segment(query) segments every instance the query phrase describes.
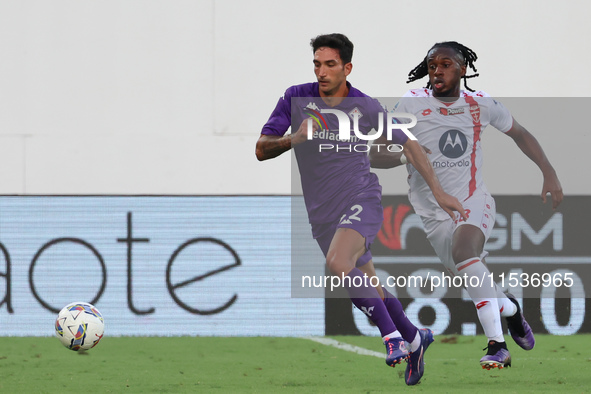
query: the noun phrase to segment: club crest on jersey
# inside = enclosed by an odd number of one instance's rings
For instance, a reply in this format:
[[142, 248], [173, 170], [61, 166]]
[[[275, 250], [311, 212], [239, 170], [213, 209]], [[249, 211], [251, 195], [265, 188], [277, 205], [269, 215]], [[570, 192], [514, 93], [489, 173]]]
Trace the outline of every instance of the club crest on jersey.
[[475, 124], [476, 123], [480, 123], [480, 107], [477, 105], [471, 105], [470, 108], [470, 113]]
[[358, 118], [356, 119], [358, 119], [362, 117], [363, 115], [360, 110], [356, 107], [348, 113], [348, 116], [352, 119]]
[[464, 113], [464, 109], [463, 107], [457, 108], [446, 108], [440, 107], [439, 109], [439, 113], [442, 115], [446, 116], [451, 115], [462, 114]]

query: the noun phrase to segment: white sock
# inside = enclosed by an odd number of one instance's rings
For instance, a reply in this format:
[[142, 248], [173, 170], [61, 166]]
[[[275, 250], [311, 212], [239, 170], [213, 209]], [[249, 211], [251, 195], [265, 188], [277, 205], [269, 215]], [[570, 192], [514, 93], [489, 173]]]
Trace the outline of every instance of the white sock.
[[473, 298], [473, 302], [475, 303], [479, 320], [483, 328], [485, 334], [489, 340], [493, 340], [499, 342], [504, 342], [504, 339], [498, 306], [497, 300], [496, 298], [482, 299], [477, 299]]
[[421, 339], [420, 334], [418, 329], [416, 335], [414, 339], [411, 343], [409, 343], [408, 349], [411, 353], [420, 347]]
[[501, 290], [497, 285], [496, 287], [498, 299], [497, 298], [499, 309], [500, 307], [500, 313], [502, 317], [509, 317], [515, 315], [517, 312], [517, 307]]
[[387, 339], [400, 338], [402, 337], [400, 332], [397, 330], [383, 337], [383, 340], [385, 343]]
[[456, 264], [458, 275], [466, 278], [466, 289], [476, 307], [479, 320], [483, 328], [485, 334], [489, 340], [494, 340], [498, 342], [504, 342], [502, 326], [500, 318], [497, 288], [493, 281], [491, 284], [490, 273], [486, 267], [478, 257], [474, 257]]

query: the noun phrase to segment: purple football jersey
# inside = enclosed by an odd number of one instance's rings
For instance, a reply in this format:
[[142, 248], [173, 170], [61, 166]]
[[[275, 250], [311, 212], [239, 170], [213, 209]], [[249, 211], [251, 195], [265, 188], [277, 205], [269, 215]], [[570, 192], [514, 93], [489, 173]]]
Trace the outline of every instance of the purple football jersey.
[[[342, 212], [349, 207], [350, 202], [360, 198], [381, 197], [381, 188], [376, 175], [371, 172], [368, 154], [368, 141], [357, 137], [354, 132], [355, 124], [360, 133], [366, 135], [373, 129], [386, 131], [386, 112], [378, 101], [366, 95], [346, 82], [350, 93], [341, 103], [334, 107], [330, 107], [320, 98], [318, 83], [309, 83], [290, 87], [280, 99], [261, 133], [267, 135], [283, 136], [290, 126], [294, 133], [304, 120], [310, 118], [319, 125], [319, 130], [313, 133], [312, 138], [294, 148], [302, 183], [302, 188], [310, 223], [326, 223], [338, 220]], [[343, 119], [325, 110], [338, 110], [347, 115], [350, 138], [340, 140], [339, 133]], [[403, 145], [409, 138], [400, 130], [394, 128], [391, 143]]]

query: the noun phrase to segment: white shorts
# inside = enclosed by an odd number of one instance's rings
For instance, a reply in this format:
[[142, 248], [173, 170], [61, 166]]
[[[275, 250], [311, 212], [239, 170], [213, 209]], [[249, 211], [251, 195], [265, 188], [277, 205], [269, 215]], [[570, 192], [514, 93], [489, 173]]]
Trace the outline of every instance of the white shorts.
[[[465, 221], [461, 218], [459, 213], [455, 213], [456, 219], [437, 220], [432, 218], [421, 217], [427, 237], [434, 249], [437, 255], [448, 271], [454, 275], [458, 274], [455, 264], [452, 257], [452, 241], [455, 230], [460, 226], [467, 224], [471, 224], [478, 228], [483, 232], [486, 243], [491, 233], [495, 223], [496, 207], [495, 202], [491, 195], [487, 193], [480, 193], [469, 198], [462, 203], [468, 219]], [[489, 254], [484, 250], [479, 258], [483, 259]]]

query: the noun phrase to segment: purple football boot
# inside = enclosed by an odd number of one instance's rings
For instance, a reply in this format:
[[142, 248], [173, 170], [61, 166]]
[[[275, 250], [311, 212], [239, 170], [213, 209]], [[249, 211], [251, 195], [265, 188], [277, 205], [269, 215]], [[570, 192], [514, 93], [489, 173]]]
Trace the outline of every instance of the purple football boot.
[[523, 316], [521, 309], [517, 301], [513, 295], [507, 292], [506, 294], [509, 300], [515, 304], [517, 308], [517, 311], [515, 315], [506, 318], [510, 334], [516, 343], [525, 350], [532, 350], [535, 344], [535, 338], [529, 325]]
[[420, 329], [419, 333], [421, 340], [419, 348], [412, 352], [407, 361], [407, 366], [405, 372], [405, 381], [407, 385], [416, 385], [420, 380], [424, 372], [424, 354], [430, 344], [434, 341], [433, 332], [429, 329]]
[[487, 347], [482, 350], [488, 349], [487, 354], [481, 358], [480, 363], [483, 369], [487, 369], [488, 370], [496, 368], [501, 369], [507, 366], [511, 366], [511, 357], [509, 351], [507, 350], [505, 342], [489, 341]]
[[402, 338], [386, 338], [385, 344], [387, 351], [386, 364], [390, 366], [394, 367], [399, 364], [404, 360], [408, 359], [409, 353]]

